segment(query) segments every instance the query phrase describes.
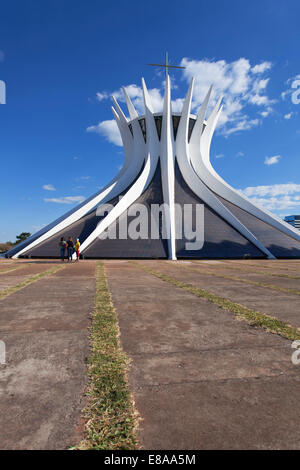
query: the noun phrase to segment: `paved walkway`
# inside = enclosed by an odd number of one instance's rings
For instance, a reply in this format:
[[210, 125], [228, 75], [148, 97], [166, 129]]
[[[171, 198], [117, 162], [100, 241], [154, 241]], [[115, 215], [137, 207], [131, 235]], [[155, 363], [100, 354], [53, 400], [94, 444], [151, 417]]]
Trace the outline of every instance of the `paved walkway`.
[[[104, 261], [113, 301], [119, 316], [122, 346], [133, 361], [129, 377], [134, 400], [142, 418], [139, 433], [141, 444], [148, 449], [300, 449], [300, 410], [299, 403], [300, 381], [300, 369], [291, 362], [291, 343], [283, 338], [249, 326], [244, 322], [235, 320], [232, 314], [207, 301], [159, 279], [126, 261]], [[246, 297], [247, 285], [217, 278], [210, 278], [185, 269], [181, 264], [158, 261], [138, 261], [142, 264], [188, 282], [192, 281], [201, 287], [213, 289], [224, 296], [236, 294], [234, 299], [245, 300], [255, 306], [264, 294], [260, 307], [271, 305], [276, 292], [258, 287]], [[284, 309], [289, 319], [299, 320], [300, 315], [298, 297], [286, 294], [281, 306], [288, 302], [289, 308]], [[282, 264], [274, 263], [271, 269], [281, 268]], [[292, 268], [299, 267], [299, 263]]]
[[[226, 279], [215, 276], [209, 276], [205, 274], [208, 271], [228, 275], [237, 278], [253, 280], [253, 273], [249, 274], [236, 270], [234, 262], [232, 262], [232, 269], [224, 271], [220, 265], [209, 265], [202, 263], [184, 261], [180, 261], [176, 263], [171, 263], [167, 261], [163, 261], [158, 264], [148, 260], [147, 266], [158, 270], [164, 274], [168, 274], [183, 282], [190, 283], [196, 287], [210, 291], [219, 296], [224, 297], [248, 307], [277, 318], [300, 328], [300, 295], [297, 295], [255, 285], [247, 284], [243, 282]], [[276, 278], [269, 276], [260, 276], [259, 281], [283, 287], [295, 288], [295, 281], [297, 284], [300, 291], [300, 280], [280, 278]], [[272, 261], [273, 266], [272, 273], [281, 271], [277, 271], [277, 266], [276, 261]], [[201, 273], [202, 269], [205, 273]]]
[[22, 263], [7, 265], [3, 266], [0, 262], [0, 292], [6, 289], [26, 280], [32, 276], [44, 272], [57, 264], [51, 263], [52, 264], [30, 263]]
[[[125, 260], [104, 261], [113, 302], [118, 314], [123, 348], [132, 359], [129, 377], [132, 394], [141, 417], [138, 437], [145, 449], [300, 449], [300, 443], [300, 368], [291, 363], [291, 342], [235, 319], [232, 314], [207, 301], [159, 279]], [[5, 341], [7, 353], [7, 366], [0, 365], [0, 449], [64, 449], [80, 440], [83, 429], [79, 414], [84, 406], [84, 390], [86, 379], [85, 360], [88, 354], [88, 337], [89, 317], [94, 305], [96, 261], [85, 261], [70, 265], [21, 289], [0, 301], [0, 340]], [[289, 288], [298, 288], [298, 280], [255, 274], [255, 270], [300, 276], [300, 261], [250, 261], [199, 261], [191, 262], [137, 261], [137, 265], [143, 265], [235, 301], [275, 316], [300, 327], [300, 296], [205, 274], [209, 270], [220, 275], [228, 275]], [[53, 262], [0, 260], [0, 291], [58, 264]], [[16, 266], [23, 266], [15, 271], [1, 273]], [[242, 272], [238, 267], [250, 271]]]
[[[64, 449], [80, 440], [82, 429], [80, 425], [80, 412], [84, 405], [83, 393], [86, 379], [86, 368], [85, 361], [88, 354], [88, 335], [89, 317], [94, 305], [95, 281], [95, 261], [87, 261], [83, 263], [68, 265], [63, 269], [28, 286], [0, 301], [0, 339], [6, 343], [6, 366], [0, 365], [0, 449]], [[14, 285], [26, 277], [48, 269], [56, 263], [25, 262], [22, 269], [9, 273], [0, 275], [0, 280], [5, 276], [4, 285]], [[1, 263], [0, 268], [4, 269], [7, 264]]]

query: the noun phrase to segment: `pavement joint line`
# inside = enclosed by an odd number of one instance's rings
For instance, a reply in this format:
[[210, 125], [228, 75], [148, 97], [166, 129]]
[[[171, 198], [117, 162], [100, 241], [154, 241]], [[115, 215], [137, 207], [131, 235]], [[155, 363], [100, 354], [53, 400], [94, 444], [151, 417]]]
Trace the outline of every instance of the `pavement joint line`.
[[163, 387], [170, 387], [180, 385], [186, 385], [215, 382], [226, 383], [234, 381], [247, 380], [247, 381], [254, 380], [262, 380], [268, 378], [274, 379], [283, 377], [283, 376], [291, 378], [299, 375], [295, 373], [291, 374], [284, 372], [270, 375], [263, 375], [249, 376], [239, 377], [217, 378], [208, 378], [197, 380], [193, 380], [173, 381], [165, 383], [164, 382], [155, 384], [139, 383], [138, 387], [142, 388]]
[[[292, 279], [300, 279], [300, 276], [292, 276], [287, 274], [275, 273], [268, 272], [262, 271], [251, 271], [251, 273], [256, 274], [260, 274], [268, 276], [283, 278]], [[232, 269], [240, 271], [249, 273], [249, 269], [248, 271], [247, 269], [235, 266], [231, 267], [230, 267], [229, 263], [228, 265], [224, 263], [224, 265], [220, 267], [222, 268], [229, 269], [233, 270]], [[201, 265], [197, 263], [197, 266], [201, 266]]]
[[127, 377], [129, 367], [131, 361], [122, 348], [120, 340], [120, 332], [117, 313], [114, 307], [109, 289], [105, 268], [100, 260], [96, 269], [96, 283], [95, 306], [92, 315], [92, 322], [90, 330], [90, 352], [88, 360], [88, 382], [85, 393], [87, 397], [87, 402], [82, 414], [86, 422], [84, 438], [77, 446], [70, 448], [78, 450], [135, 450], [138, 446], [136, 432], [139, 416], [135, 408]]
[[0, 291], [0, 301], [12, 294], [45, 277], [45, 276], [49, 276], [64, 268], [65, 267], [60, 265], [51, 268], [45, 271], [43, 271], [32, 276], [17, 284], [6, 289], [2, 291]]
[[210, 291], [198, 288], [191, 284], [185, 283], [165, 274], [151, 269], [141, 264], [134, 261], [129, 261], [134, 265], [160, 279], [170, 283], [177, 287], [181, 288], [200, 298], [206, 299], [208, 301], [217, 305], [221, 308], [234, 314], [237, 319], [245, 321], [251, 326], [260, 328], [266, 331], [283, 337], [292, 341], [295, 340], [300, 340], [300, 329], [284, 322], [272, 316], [256, 311], [236, 302], [231, 301], [230, 299], [219, 296]]
[[217, 277], [221, 278], [235, 281], [247, 284], [279, 291], [282, 292], [295, 295], [300, 295], [300, 291], [295, 289], [286, 288], [262, 282], [251, 280], [249, 280], [228, 275], [215, 273], [217, 272], [204, 271], [199, 268], [194, 268], [190, 266], [183, 265], [182, 267], [185, 269], [197, 272], [204, 275], [209, 276]]
[[[183, 350], [177, 351], [156, 353], [154, 352], [145, 353], [131, 352], [131, 357], [143, 358], [150, 357], [176, 356], [177, 355], [186, 355], [207, 353], [213, 351], [213, 352], [240, 351], [246, 351], [250, 349], [250, 346], [245, 346], [231, 347], [229, 344], [228, 348], [227, 346], [218, 348], [213, 346], [211, 348], [199, 349], [188, 350], [182, 351]], [[262, 345], [255, 345], [256, 350], [273, 350], [271, 351], [277, 350], [279, 351], [288, 349], [284, 345], [282, 346], [276, 346], [272, 345], [268, 346]]]
[[19, 266], [5, 270], [0, 270], [0, 275], [3, 274], [12, 272], [20, 269], [24, 267], [22, 266]]
[[271, 375], [266, 375], [243, 377], [235, 377], [211, 379], [205, 379], [198, 381], [191, 381], [175, 382], [156, 384], [138, 384], [137, 387], [139, 389], [145, 388], [146, 389], [154, 389], [161, 388], [174, 387], [182, 385], [188, 385], [200, 383], [206, 383], [217, 382], [221, 384], [226, 384], [232, 382], [242, 382], [240, 381], [251, 382], [260, 381], [269, 382], [273, 380], [284, 378], [293, 381], [293, 379], [297, 381], [299, 380], [299, 374], [293, 374], [281, 373], [283, 374]]
[[[14, 333], [16, 332], [24, 334], [28, 334], [33, 333], [35, 334], [40, 333], [62, 332], [77, 331], [81, 331], [87, 328], [83, 327], [62, 328], [49, 329], [49, 328], [32, 329], [28, 330], [22, 328], [18, 329], [16, 325], [14, 325]], [[0, 333], [3, 334], [10, 334], [12, 330], [8, 329], [1, 329], [0, 327]]]
[[[230, 263], [227, 261], [223, 261], [223, 263], [227, 266], [233, 266], [235, 267], [236, 265], [241, 266], [245, 266], [245, 264], [243, 264], [234, 260], [234, 263]], [[276, 269], [281, 270], [289, 271], [296, 274], [295, 268], [285, 267], [284, 268], [280, 266], [276, 265]], [[267, 269], [270, 267], [268, 266], [260, 266], [252, 264], [247, 264], [247, 268], [251, 268], [256, 269], [260, 267], [261, 268]], [[270, 263], [274, 262], [272, 261], [274, 260], [270, 260]]]

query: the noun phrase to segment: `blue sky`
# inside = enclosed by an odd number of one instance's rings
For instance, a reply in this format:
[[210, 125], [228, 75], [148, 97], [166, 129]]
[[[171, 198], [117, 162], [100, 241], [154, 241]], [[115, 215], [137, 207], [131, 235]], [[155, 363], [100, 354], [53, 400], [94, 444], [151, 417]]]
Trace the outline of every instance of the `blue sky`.
[[1, 165], [0, 206], [1, 210], [0, 241], [15, 240], [15, 236], [23, 231], [33, 232], [62, 214], [109, 182], [122, 164], [123, 156], [112, 120], [110, 94], [115, 93], [118, 97], [121, 84], [127, 86], [133, 100], [140, 110], [140, 78], [144, 76], [159, 111], [163, 92], [163, 73], [145, 64], [164, 60], [164, 53], [168, 51], [171, 63], [186, 65], [186, 70], [172, 73], [174, 109], [179, 110], [191, 76], [195, 76], [194, 112], [211, 82], [214, 86], [214, 99], [224, 92], [224, 112], [213, 140], [211, 155], [214, 168], [233, 186], [281, 216], [300, 212], [300, 106], [292, 102], [292, 85], [300, 74], [300, 32], [299, 23], [300, 5], [298, 1], [280, 2], [276, 0], [232, 0], [222, 1], [183, 0], [120, 1], [105, 2], [99, 1], [17, 0], [13, 2], [2, 2], [0, 8], [0, 78], [7, 86], [6, 104], [0, 104], [0, 147]]

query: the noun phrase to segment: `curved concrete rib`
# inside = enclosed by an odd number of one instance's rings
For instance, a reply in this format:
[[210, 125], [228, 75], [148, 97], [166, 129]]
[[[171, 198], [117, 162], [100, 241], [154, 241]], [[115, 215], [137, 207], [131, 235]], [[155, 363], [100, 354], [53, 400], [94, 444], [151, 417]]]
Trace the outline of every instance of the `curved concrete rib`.
[[193, 192], [219, 215], [232, 226], [242, 235], [270, 258], [274, 258], [271, 252], [265, 248], [260, 241], [242, 224], [238, 220], [218, 199], [205, 185], [193, 169], [188, 158], [188, 141], [187, 137], [188, 133], [188, 127], [191, 103], [193, 88], [193, 79], [192, 81], [184, 103], [181, 117], [177, 133], [176, 142], [176, 156], [180, 170], [187, 185], [191, 188]]
[[161, 165], [161, 173], [163, 197], [164, 203], [167, 204], [168, 209], [165, 214], [166, 232], [168, 235], [168, 245], [169, 259], [176, 260], [176, 234], [175, 211], [175, 170], [174, 147], [174, 142], [173, 127], [171, 109], [170, 82], [169, 76], [167, 74], [162, 120], [161, 145], [161, 153], [160, 157]]
[[125, 156], [123, 165], [121, 170], [118, 176], [128, 168], [132, 160], [133, 140], [132, 135], [129, 129], [127, 119], [122, 119], [122, 112], [118, 105], [117, 101], [113, 98], [114, 103], [118, 111], [117, 113], [116, 109], [112, 106], [111, 108], [113, 115], [118, 127], [121, 137], [124, 150], [124, 156]]
[[130, 118], [130, 120], [134, 120], [134, 119], [138, 118], [138, 114], [127, 92], [125, 87], [122, 87], [122, 88], [125, 98], [128, 110]]
[[[95, 240], [131, 206], [145, 191], [153, 179], [159, 158], [159, 142], [150, 98], [144, 80], [142, 80], [145, 109], [147, 138], [146, 140], [146, 145], [143, 138], [143, 140], [147, 155], [144, 168], [137, 180], [128, 190], [125, 197], [119, 200], [119, 201], [116, 205], [98, 225], [94, 231], [90, 235], [81, 245], [81, 253], [83, 253], [91, 244]], [[132, 122], [133, 126], [133, 132], [138, 133], [138, 127], [140, 127], [137, 118]], [[139, 141], [141, 144], [141, 136], [139, 136]]]
[[[203, 131], [203, 126], [206, 113], [210, 97], [211, 96], [212, 86], [209, 89], [207, 94], [198, 112], [196, 122], [193, 129], [190, 139], [189, 146], [189, 148], [193, 148], [195, 145], [197, 149], [198, 149], [200, 145], [201, 136]], [[193, 153], [192, 153], [188, 150], [188, 156], [193, 165], [192, 157]]]
[[125, 157], [123, 166], [117, 176], [103, 189], [85, 201], [78, 207], [74, 209], [69, 213], [58, 219], [33, 236], [33, 240], [30, 244], [30, 239], [24, 242], [25, 248], [19, 247], [17, 253], [13, 254], [12, 258], [17, 258], [26, 253], [33, 248], [62, 230], [63, 230], [83, 217], [100, 205], [103, 204], [119, 195], [123, 191], [136, 179], [142, 168], [145, 160], [145, 145], [143, 139], [143, 148], [138, 129], [135, 134], [135, 140], [128, 127], [128, 123], [126, 118], [116, 100], [113, 100], [118, 112], [112, 107], [113, 113], [120, 131], [125, 151]]
[[214, 192], [226, 200], [239, 207], [284, 233], [299, 241], [300, 241], [300, 235], [298, 231], [267, 210], [261, 209], [253, 204], [249, 199], [238, 192], [222, 179], [212, 166], [210, 160], [210, 146], [212, 137], [222, 108], [219, 109], [220, 102], [218, 102], [208, 119], [207, 124], [200, 138], [198, 132], [194, 137], [192, 132], [189, 149], [191, 156], [191, 161], [194, 169], [197, 174], [208, 187]]
[[81, 245], [82, 252], [137, 200], [147, 188], [153, 178], [159, 159], [161, 163], [161, 179], [163, 195], [163, 201], [169, 208], [165, 216], [166, 231], [169, 235], [168, 241], [169, 259], [176, 259], [175, 181], [175, 156], [185, 182], [198, 197], [228, 223], [269, 258], [275, 258], [272, 254], [232, 213], [216, 196], [221, 197], [300, 242], [300, 233], [268, 211], [255, 206], [247, 197], [241, 194], [225, 182], [212, 167], [209, 154], [212, 137], [222, 108], [220, 98], [206, 121], [205, 118], [212, 88], [210, 88], [198, 112], [196, 121], [189, 142], [188, 134], [193, 85], [194, 81], [192, 80], [185, 100], [177, 132], [176, 142], [174, 142], [171, 102], [170, 80], [167, 74], [162, 119], [161, 141], [159, 140], [151, 101], [144, 79], [142, 83], [145, 110], [146, 136], [145, 140], [139, 121], [139, 116], [125, 88], [123, 90], [130, 118], [130, 124], [114, 96], [112, 111], [122, 138], [125, 156], [123, 165], [117, 176], [104, 188], [18, 246], [9, 251], [7, 256], [18, 257], [69, 226], [100, 206], [101, 207], [127, 189], [126, 196], [122, 198]]

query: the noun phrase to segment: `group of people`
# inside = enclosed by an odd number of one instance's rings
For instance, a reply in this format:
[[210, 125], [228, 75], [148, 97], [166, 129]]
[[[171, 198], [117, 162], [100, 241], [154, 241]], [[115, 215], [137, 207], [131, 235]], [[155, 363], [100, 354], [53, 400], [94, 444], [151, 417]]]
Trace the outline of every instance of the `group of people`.
[[74, 252], [76, 252], [76, 261], [79, 261], [80, 257], [80, 242], [78, 237], [77, 239], [75, 245], [71, 236], [70, 236], [66, 242], [62, 236], [59, 243], [61, 261], [64, 262], [66, 253], [67, 251], [68, 262], [72, 262], [72, 260]]

